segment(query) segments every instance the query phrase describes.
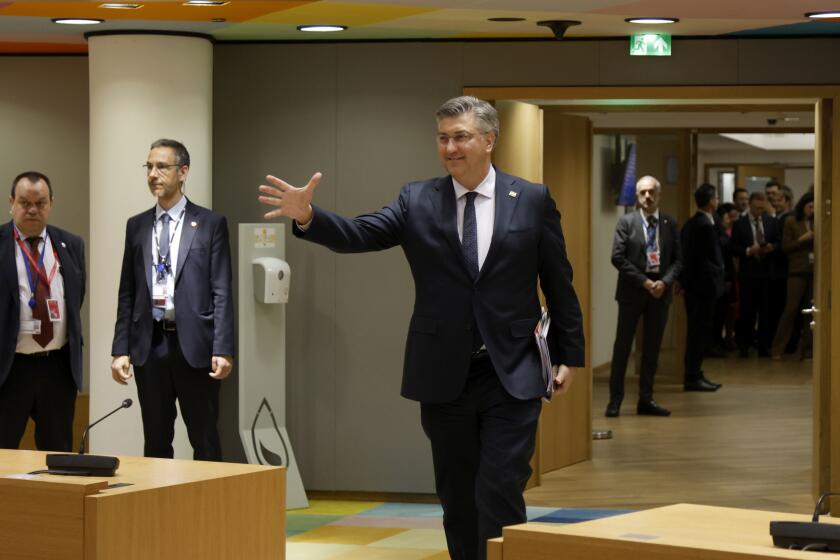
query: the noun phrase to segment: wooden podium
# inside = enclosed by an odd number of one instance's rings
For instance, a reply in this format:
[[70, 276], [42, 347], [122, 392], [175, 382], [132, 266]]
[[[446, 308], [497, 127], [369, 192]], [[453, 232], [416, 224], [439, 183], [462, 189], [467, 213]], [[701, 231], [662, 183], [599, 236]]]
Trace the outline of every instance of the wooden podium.
[[34, 451], [0, 450], [0, 555], [3, 559], [120, 560], [218, 559], [283, 560], [285, 552], [285, 469], [241, 464], [129, 457], [120, 457], [120, 467], [115, 477], [78, 477], [24, 474], [45, 468], [45, 453]]
[[[503, 528], [503, 538], [489, 540], [488, 560], [613, 560], [620, 559], [697, 560], [819, 559], [833, 556], [820, 552], [805, 552], [774, 547], [769, 532], [770, 520], [810, 521], [810, 516], [785, 513], [685, 504], [674, 505], [568, 525], [530, 523]], [[840, 520], [822, 516], [820, 522], [840, 524]]]

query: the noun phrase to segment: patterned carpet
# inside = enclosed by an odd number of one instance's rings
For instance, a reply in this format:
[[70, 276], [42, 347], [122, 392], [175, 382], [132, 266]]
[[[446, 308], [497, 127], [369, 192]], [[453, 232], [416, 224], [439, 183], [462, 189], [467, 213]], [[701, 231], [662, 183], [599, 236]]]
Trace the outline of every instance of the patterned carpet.
[[[289, 511], [287, 515], [287, 539], [286, 560], [449, 560], [442, 525], [442, 511], [439, 505], [397, 503], [312, 500], [308, 509]], [[572, 523], [626, 513], [622, 510], [527, 507], [528, 521], [544, 523]]]

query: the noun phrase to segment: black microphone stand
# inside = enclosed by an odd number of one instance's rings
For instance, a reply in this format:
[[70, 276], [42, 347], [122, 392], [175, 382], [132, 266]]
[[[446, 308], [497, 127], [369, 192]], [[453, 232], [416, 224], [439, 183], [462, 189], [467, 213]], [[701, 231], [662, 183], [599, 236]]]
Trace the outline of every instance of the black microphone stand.
[[123, 408], [129, 408], [134, 402], [130, 399], [125, 399], [118, 407], [93, 423], [87, 426], [81, 439], [79, 450], [77, 454], [47, 454], [46, 459], [49, 474], [83, 476], [114, 476], [119, 465], [118, 457], [91, 455], [86, 455], [84, 451], [87, 438], [90, 429]]

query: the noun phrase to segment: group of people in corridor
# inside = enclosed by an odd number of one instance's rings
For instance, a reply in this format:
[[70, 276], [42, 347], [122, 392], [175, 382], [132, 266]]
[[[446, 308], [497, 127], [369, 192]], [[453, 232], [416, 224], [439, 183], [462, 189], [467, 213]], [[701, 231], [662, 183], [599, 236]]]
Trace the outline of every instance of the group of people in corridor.
[[618, 319], [610, 372], [610, 398], [604, 415], [618, 418], [624, 395], [625, 375], [639, 320], [643, 320], [637, 414], [667, 417], [672, 413], [653, 399], [654, 379], [670, 306], [676, 292], [683, 295], [687, 320], [685, 352], [683, 362], [683, 390], [715, 393], [722, 385], [706, 377], [703, 365], [704, 357], [724, 357], [737, 348], [739, 357], [748, 358], [753, 347], [760, 356], [780, 361], [784, 353], [800, 352], [801, 357], [810, 357], [810, 329], [804, 328], [800, 309], [809, 306], [812, 297], [814, 256], [814, 192], [806, 192], [794, 206], [792, 189], [771, 180], [762, 191], [733, 190], [733, 202], [720, 204], [716, 186], [702, 183], [693, 193], [697, 211], [680, 229], [675, 219], [660, 210], [661, 184], [654, 176], [643, 176], [636, 184], [637, 207], [620, 218], [615, 231], [611, 259], [619, 274], [617, 284]]

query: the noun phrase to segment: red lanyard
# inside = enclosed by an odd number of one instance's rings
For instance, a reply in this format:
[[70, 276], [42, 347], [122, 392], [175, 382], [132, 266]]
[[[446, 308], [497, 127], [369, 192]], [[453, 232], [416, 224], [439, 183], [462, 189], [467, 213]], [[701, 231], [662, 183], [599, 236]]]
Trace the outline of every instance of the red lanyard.
[[[59, 259], [57, 251], [53, 245], [54, 261], [49, 277], [46, 276], [45, 271], [41, 266], [43, 263], [43, 253], [42, 251], [40, 264], [35, 260], [27, 246], [23, 242], [16, 228], [14, 228], [14, 236], [22, 252], [30, 264], [27, 266], [28, 272], [33, 268], [37, 271], [38, 278], [45, 283], [46, 288], [49, 289], [57, 271]], [[35, 286], [31, 279], [31, 271], [29, 275], [30, 281], [30, 287], [33, 293], [35, 292]], [[46, 248], [46, 238], [45, 240], [45, 250]]]

